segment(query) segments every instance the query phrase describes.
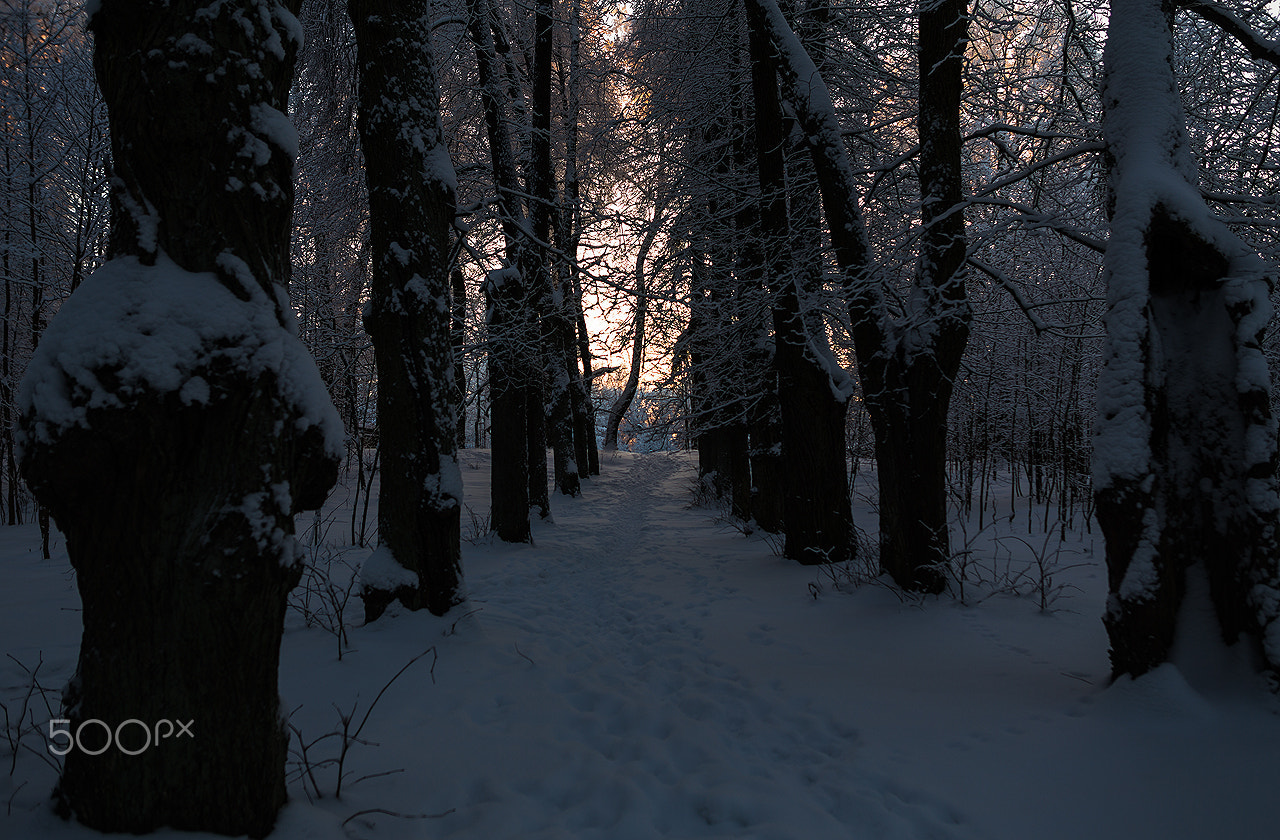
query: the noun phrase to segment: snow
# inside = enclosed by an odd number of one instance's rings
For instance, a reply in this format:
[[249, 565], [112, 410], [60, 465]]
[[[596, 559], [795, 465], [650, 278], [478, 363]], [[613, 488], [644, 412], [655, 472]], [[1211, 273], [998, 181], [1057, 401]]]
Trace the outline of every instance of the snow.
[[[904, 601], [885, 585], [835, 589], [826, 575], [776, 558], [765, 540], [714, 524], [715, 511], [690, 507], [696, 455], [603, 453], [603, 475], [585, 481], [581, 499], [555, 498], [554, 524], [535, 520], [535, 545], [506, 545], [466, 529], [463, 560], [471, 599], [441, 619], [393, 607], [374, 625], [349, 627], [350, 646], [339, 661], [333, 635], [289, 612], [281, 662], [283, 706], [309, 741], [337, 727], [338, 709], [362, 714], [397, 671], [431, 647], [386, 690], [346, 760], [351, 776], [335, 800], [333, 768], [316, 770], [323, 799], [294, 779], [273, 840], [684, 838], [1060, 840], [1132, 837], [1192, 840], [1273, 836], [1275, 791], [1280, 783], [1280, 723], [1242, 647], [1223, 649], [1209, 615], [1186, 615], [1171, 664], [1107, 688], [1107, 642], [1100, 618], [1107, 593], [1100, 538], [1069, 531], [1070, 565], [1057, 579], [1081, 589], [1042, 614], [1032, 599], [989, 594], [966, 605], [948, 598]], [[79, 631], [78, 604], [61, 537], [55, 536], [53, 561], [40, 560], [35, 526], [0, 528], [0, 653], [0, 701], [16, 711], [38, 661], [40, 684], [56, 690], [74, 670]], [[13, 774], [0, 774], [0, 836], [86, 840], [101, 836], [57, 819], [45, 805], [55, 772], [24, 750]], [[1011, 526], [1006, 488], [1000, 528], [965, 540], [975, 560], [1005, 567], [1027, 561], [1012, 533], [1027, 530], [1024, 500]], [[459, 452], [469, 508], [483, 514], [489, 496], [487, 451]], [[324, 514], [331, 536], [345, 532], [342, 489]], [[357, 564], [369, 549], [321, 547]], [[159, 832], [159, 840], [215, 840], [213, 835]], [[857, 472], [856, 498], [876, 483], [866, 467]], [[875, 520], [868, 503], [854, 511], [864, 530]], [[347, 605], [346, 624], [359, 624], [359, 601]], [[47, 711], [37, 701], [33, 721], [47, 730]], [[24, 743], [43, 751], [42, 738], [30, 732]], [[12, 759], [0, 738], [0, 764]]]
[[[424, 169], [424, 177], [429, 181], [437, 182], [450, 192], [456, 194], [458, 189], [456, 170], [453, 165], [447, 146], [442, 142], [437, 142], [427, 146], [423, 151]], [[437, 137], [442, 136], [442, 129], [438, 129], [432, 132]]]
[[258, 103], [251, 106], [251, 126], [254, 131], [265, 137], [267, 141], [283, 152], [292, 160], [296, 161], [299, 154], [299, 134], [288, 116], [279, 110], [267, 104]]
[[285, 36], [295, 50], [300, 50], [305, 40], [304, 28], [299, 19], [287, 8], [282, 3], [272, 3], [271, 13], [279, 27], [285, 32]]
[[[240, 301], [210, 273], [189, 273], [160, 253], [154, 266], [145, 266], [132, 256], [109, 261], [88, 278], [63, 306], [48, 327], [19, 388], [18, 405], [34, 419], [31, 430], [17, 432], [19, 446], [26, 444], [29, 433], [46, 442], [73, 426], [86, 426], [90, 409], [120, 407], [141, 392], [177, 392], [185, 403], [209, 400], [209, 385], [196, 369], [214, 354], [253, 378], [265, 372], [274, 373], [283, 397], [295, 410], [299, 430], [318, 426], [325, 435], [326, 449], [337, 459], [345, 452], [343, 427], [313, 360], [304, 345], [279, 324], [273, 302]], [[260, 299], [265, 298], [245, 263], [224, 251], [218, 263]], [[116, 381], [109, 386], [99, 378], [108, 370]]]
[[[1115, 157], [1111, 183], [1116, 199], [1106, 257], [1108, 295], [1106, 364], [1098, 385], [1097, 403], [1100, 420], [1094, 437], [1094, 487], [1104, 489], [1121, 479], [1138, 480], [1150, 466], [1149, 418], [1145, 403], [1149, 329], [1146, 235], [1156, 207], [1162, 207], [1231, 259], [1230, 276], [1224, 284], [1224, 301], [1231, 307], [1250, 302], [1256, 308], [1235, 328], [1241, 346], [1253, 341], [1271, 310], [1265, 299], [1267, 265], [1208, 211], [1198, 187], [1198, 177], [1171, 63], [1171, 45], [1159, 0], [1117, 0], [1111, 4], [1106, 55], [1108, 85], [1104, 93], [1107, 107], [1103, 125], [1109, 149]], [[1266, 361], [1257, 347], [1240, 350], [1228, 363], [1243, 366], [1233, 373], [1242, 392], [1267, 385]], [[1255, 443], [1265, 448], [1265, 432]]]
[[359, 584], [363, 587], [391, 592], [402, 586], [418, 587], [418, 574], [397, 563], [390, 549], [380, 547], [371, 553], [361, 566], [358, 577]]

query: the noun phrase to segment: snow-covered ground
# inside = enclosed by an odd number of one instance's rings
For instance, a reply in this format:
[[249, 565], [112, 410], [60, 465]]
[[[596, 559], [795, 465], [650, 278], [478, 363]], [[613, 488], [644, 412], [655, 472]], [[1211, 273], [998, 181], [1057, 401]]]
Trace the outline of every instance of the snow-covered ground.
[[[1280, 717], [1237, 651], [1213, 642], [1207, 616], [1191, 616], [1176, 661], [1143, 679], [1107, 686], [1107, 643], [1100, 619], [1106, 589], [1100, 538], [1068, 534], [1067, 552], [1048, 546], [1060, 595], [1044, 613], [1036, 596], [1001, 595], [971, 583], [964, 599], [903, 600], [885, 585], [835, 586], [829, 574], [780, 560], [760, 534], [746, 537], [691, 504], [695, 461], [687, 455], [610, 455], [580, 500], [553, 499], [554, 522], [535, 522], [535, 545], [463, 544], [469, 601], [444, 618], [394, 611], [369, 627], [351, 627], [341, 660], [336, 636], [291, 609], [282, 656], [281, 693], [307, 743], [339, 727], [339, 709], [359, 720], [389, 680], [417, 655], [434, 648], [387, 687], [348, 757], [341, 797], [335, 799], [337, 738], [322, 739], [308, 750], [315, 781], [297, 777], [273, 839], [290, 840], [345, 838], [796, 838], [970, 838], [980, 840], [1268, 838], [1277, 836], [1275, 804], [1280, 785]], [[0, 655], [0, 699], [13, 717], [23, 704], [37, 662], [39, 684], [58, 689], [74, 668], [79, 630], [77, 595], [60, 538], [52, 561], [41, 561], [34, 528], [0, 528]], [[28, 731], [16, 756], [0, 737], [0, 837], [81, 840], [99, 835], [53, 817], [46, 805], [56, 774], [38, 755], [46, 744]], [[1044, 538], [1026, 535], [1024, 519], [973, 541], [974, 576], [1016, 578]], [[469, 506], [488, 509], [488, 453], [467, 450], [462, 459]], [[368, 550], [325, 551], [337, 582]], [[33, 696], [27, 720], [47, 729], [48, 710]], [[352, 597], [344, 618], [358, 625], [361, 605]], [[349, 527], [331, 519], [335, 541]]]

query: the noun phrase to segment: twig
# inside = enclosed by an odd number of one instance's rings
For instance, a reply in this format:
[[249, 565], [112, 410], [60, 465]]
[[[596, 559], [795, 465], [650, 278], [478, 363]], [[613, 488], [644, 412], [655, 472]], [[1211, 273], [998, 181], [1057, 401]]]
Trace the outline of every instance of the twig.
[[359, 811], [353, 814], [341, 823], [341, 827], [345, 827], [350, 822], [358, 817], [373, 814], [382, 814], [398, 818], [407, 819], [437, 819], [445, 817], [455, 812], [455, 808], [448, 809], [447, 811], [436, 814], [406, 814], [385, 809], [379, 808], [372, 808]]
[[515, 652], [535, 667], [537, 667], [535, 662], [529, 657], [522, 652], [519, 648], [518, 643], [514, 643]]

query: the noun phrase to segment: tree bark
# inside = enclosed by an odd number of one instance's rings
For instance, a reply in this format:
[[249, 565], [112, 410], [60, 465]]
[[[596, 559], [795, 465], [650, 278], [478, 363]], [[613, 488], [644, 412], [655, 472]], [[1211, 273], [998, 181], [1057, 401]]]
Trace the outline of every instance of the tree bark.
[[859, 348], [864, 391], [875, 430], [881, 505], [881, 565], [902, 587], [940, 593], [946, 584], [945, 564], [950, 559], [946, 467], [947, 418], [953, 384], [968, 337], [970, 314], [963, 271], [966, 241], [961, 189], [959, 110], [961, 101], [963, 58], [967, 41], [967, 0], [941, 0], [921, 6], [919, 14], [919, 98], [918, 125], [922, 229], [917, 283], [923, 303], [916, 308], [928, 317], [907, 324], [885, 352], [864, 358]]
[[554, 484], [562, 494], [575, 497], [582, 493], [572, 424], [569, 363], [572, 350], [572, 326], [566, 314], [567, 297], [558, 283], [553, 283], [552, 255], [549, 247], [554, 209], [554, 189], [551, 159], [551, 109], [553, 42], [551, 0], [535, 0], [531, 159], [529, 192], [533, 197], [532, 213], [534, 248], [539, 257], [536, 269], [544, 355], [546, 366], [548, 437], [552, 446]]
[[621, 392], [609, 408], [603, 447], [608, 451], [616, 451], [618, 447], [618, 437], [620, 425], [636, 395], [644, 358], [645, 333], [648, 305], [646, 285], [645, 263], [661, 226], [665, 203], [655, 205], [653, 220], [638, 249], [633, 276], [634, 310], [631, 361], [627, 379]]
[[1201, 198], [1172, 65], [1171, 10], [1158, 0], [1116, 0], [1111, 8], [1105, 57], [1104, 129], [1110, 166], [1111, 234], [1103, 268], [1108, 284], [1107, 343], [1097, 399], [1098, 415], [1094, 445], [1094, 484], [1098, 519], [1105, 537], [1110, 593], [1105, 617], [1114, 675], [1139, 675], [1166, 661], [1175, 636], [1189, 568], [1202, 563], [1223, 637], [1228, 643], [1250, 634], [1276, 689], [1280, 690], [1280, 548], [1277, 537], [1276, 422], [1271, 410], [1270, 379], [1260, 341], [1270, 314], [1271, 268], [1217, 220]]
[[[454, 269], [451, 274], [451, 296], [452, 314], [451, 339], [453, 351], [455, 388], [457, 411], [456, 445], [459, 450], [466, 447], [466, 405], [467, 387], [464, 359], [467, 304], [465, 277], [461, 270]], [[479, 402], [478, 397], [476, 402], [478, 411]]]
[[537, 338], [530, 321], [526, 287], [521, 273], [527, 230], [523, 209], [518, 196], [519, 184], [504, 111], [499, 68], [493, 40], [492, 11], [489, 0], [468, 0], [468, 32], [476, 51], [479, 86], [507, 248], [507, 267], [489, 273], [486, 280], [488, 353], [492, 461], [491, 490], [491, 527], [503, 542], [527, 542], [531, 539], [529, 519], [531, 465], [529, 459], [528, 432], [529, 419], [525, 384], [531, 376], [527, 357]]
[[364, 322], [374, 346], [378, 377], [378, 431], [383, 464], [378, 514], [381, 547], [395, 564], [413, 574], [417, 583], [400, 582], [381, 576], [361, 582], [367, 620], [375, 620], [392, 600], [441, 616], [461, 599], [460, 535], [461, 477], [456, 457], [457, 411], [454, 356], [450, 333], [449, 234], [456, 208], [454, 171], [444, 141], [430, 32], [430, 0], [350, 0], [349, 10], [355, 31], [360, 73], [360, 127], [370, 205], [370, 233], [373, 261], [371, 299]]
[[781, 458], [784, 555], [805, 565], [849, 560], [852, 549], [852, 517], [845, 464], [844, 421], [852, 384], [828, 351], [824, 354], [825, 337], [810, 336], [803, 315], [795, 268], [791, 259], [780, 106], [774, 53], [759, 8], [747, 3], [760, 189], [759, 234], [762, 242], [763, 276], [770, 279], [773, 300], [774, 358], [781, 415]]
[[582, 0], [572, 0], [572, 9], [569, 22], [570, 34], [567, 94], [564, 207], [562, 211], [563, 249], [568, 257], [568, 289], [572, 297], [573, 338], [581, 366], [581, 377], [574, 383], [575, 399], [575, 436], [579, 449], [579, 468], [586, 466], [587, 475], [600, 475], [599, 447], [596, 432], [596, 408], [592, 395], [593, 383], [590, 337], [585, 318], [581, 280], [577, 258], [582, 235], [582, 220], [578, 156], [582, 77], [581, 60], [581, 34]]
[[921, 190], [923, 195], [921, 261], [915, 287], [900, 318], [891, 316], [877, 277], [857, 202], [857, 187], [831, 99], [820, 73], [787, 24], [775, 0], [745, 0], [760, 11], [759, 22], [778, 51], [780, 85], [809, 141], [851, 324], [864, 398], [876, 435], [876, 452], [881, 485], [881, 565], [902, 587], [936, 593], [946, 585], [943, 566], [950, 554], [946, 516], [945, 425], [953, 379], [967, 338], [970, 315], [961, 268], [964, 252], [963, 220], [960, 210], [958, 107], [967, 18], [963, 0], [950, 0], [921, 8], [920, 79]]
[[[270, 832], [285, 795], [286, 740], [276, 673], [286, 597], [302, 571], [293, 536], [295, 513], [320, 506], [335, 480], [342, 451], [342, 427], [311, 359], [294, 334], [286, 295], [295, 149], [285, 112], [299, 28], [289, 8], [266, 0], [235, 0], [209, 5], [189, 0], [105, 0], [89, 20], [96, 37], [95, 66], [109, 112], [114, 166], [112, 260], [71, 295], [45, 333], [22, 387], [20, 428], [23, 474], [65, 534], [83, 605], [83, 632], [77, 674], [66, 690], [64, 715], [83, 740], [67, 754], [56, 797], [65, 813], [100, 831], [144, 833], [162, 827], [260, 837]], [[143, 738], [162, 720], [191, 722], [194, 737]], [[95, 720], [123, 733], [122, 744], [109, 745], [102, 728]]]

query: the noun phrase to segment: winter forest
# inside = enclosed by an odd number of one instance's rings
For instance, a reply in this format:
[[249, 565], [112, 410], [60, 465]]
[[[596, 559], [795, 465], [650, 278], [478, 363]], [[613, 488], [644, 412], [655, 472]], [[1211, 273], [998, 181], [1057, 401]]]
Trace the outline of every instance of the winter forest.
[[1280, 768], [1280, 494], [1275, 304], [1280, 273], [1280, 5], [1266, 0], [264, 0], [0, 0], [0, 228], [0, 837], [84, 840], [115, 831], [164, 837], [388, 838], [1176, 838], [1272, 836]]

